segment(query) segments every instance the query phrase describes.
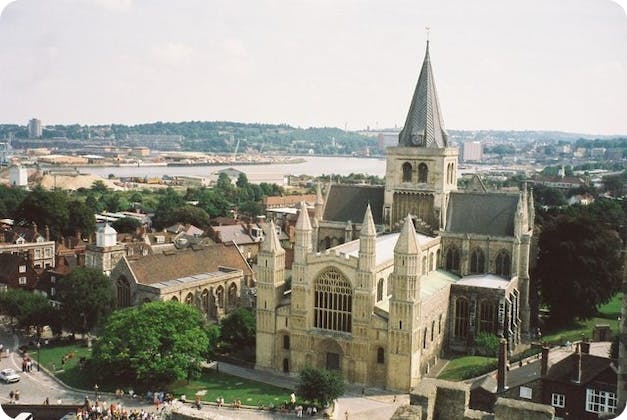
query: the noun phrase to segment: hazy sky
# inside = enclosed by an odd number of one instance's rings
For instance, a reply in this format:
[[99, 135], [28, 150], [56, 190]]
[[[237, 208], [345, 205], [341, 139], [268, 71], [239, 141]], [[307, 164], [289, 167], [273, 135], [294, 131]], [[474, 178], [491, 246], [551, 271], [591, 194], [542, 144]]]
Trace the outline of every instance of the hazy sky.
[[34, 116], [44, 123], [136, 123], [157, 121], [228, 120], [247, 122], [287, 123], [298, 126], [334, 126], [351, 129], [394, 127], [403, 123], [424, 55], [426, 26], [431, 27], [431, 58], [446, 128], [458, 129], [537, 129], [606, 134], [627, 134], [627, 16], [623, 8], [611, 0], [359, 0], [20, 0], [0, 2], [5, 7], [0, 16], [0, 123], [25, 123]]

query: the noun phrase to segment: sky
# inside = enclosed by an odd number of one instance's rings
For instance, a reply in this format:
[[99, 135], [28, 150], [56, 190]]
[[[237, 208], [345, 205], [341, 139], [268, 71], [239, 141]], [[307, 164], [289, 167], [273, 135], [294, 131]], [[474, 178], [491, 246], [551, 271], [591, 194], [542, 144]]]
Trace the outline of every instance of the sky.
[[627, 134], [627, 0], [388, 0], [0, 0], [0, 123], [25, 124], [31, 117], [39, 118], [43, 124], [134, 124], [158, 121], [220, 120], [288, 124], [295, 126], [333, 126], [352, 130], [400, 127], [404, 122], [421, 66], [429, 27], [430, 54], [445, 127], [452, 129], [555, 130], [590, 134]]

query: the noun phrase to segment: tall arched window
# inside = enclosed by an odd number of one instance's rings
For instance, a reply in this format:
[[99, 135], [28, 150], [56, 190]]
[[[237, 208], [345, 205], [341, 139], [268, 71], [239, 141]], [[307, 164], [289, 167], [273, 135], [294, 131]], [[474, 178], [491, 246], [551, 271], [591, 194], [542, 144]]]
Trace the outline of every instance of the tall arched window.
[[480, 332], [487, 332], [491, 333], [495, 331], [496, 309], [496, 304], [494, 303], [482, 301], [480, 305], [479, 331]]
[[194, 296], [191, 292], [187, 294], [185, 298], [185, 304], [192, 305], [194, 301]]
[[384, 278], [380, 278], [377, 283], [377, 302], [383, 300]]
[[468, 300], [462, 298], [458, 298], [455, 302], [455, 320], [454, 331], [455, 337], [461, 338], [465, 338], [468, 332], [469, 310]]
[[314, 287], [314, 327], [323, 329], [345, 332], [352, 332], [352, 287], [349, 281], [339, 272], [333, 268], [324, 272], [316, 279]]
[[422, 274], [426, 274], [427, 272], [427, 257], [426, 255], [422, 257]]
[[237, 304], [237, 287], [235, 283], [231, 283], [231, 284], [228, 289], [228, 307], [231, 308], [236, 306]]
[[290, 349], [290, 336], [288, 335], [284, 335], [283, 338], [283, 349], [288, 350]]
[[130, 284], [125, 276], [121, 276], [116, 280], [117, 298], [117, 307], [122, 308], [131, 307], [130, 288]]
[[382, 347], [378, 347], [377, 352], [377, 363], [382, 364], [386, 361], [385, 360], [384, 350]]
[[178, 298], [175, 296], [174, 295], [171, 299], [171, 301], [173, 301], [178, 302]]
[[436, 268], [440, 268], [441, 266], [441, 251], [439, 248], [436, 252]]
[[434, 269], [434, 253], [430, 253], [429, 260], [429, 272], [433, 271]]
[[422, 183], [424, 183], [428, 182], [428, 168], [426, 164], [424, 163], [420, 163], [418, 167], [418, 181]]
[[508, 252], [502, 249], [498, 254], [496, 260], [495, 274], [505, 277], [509, 277], [511, 268], [510, 263], [510, 257]]
[[216, 292], [216, 297], [218, 305], [218, 306], [221, 310], [224, 306], [224, 287], [221, 285], [217, 287]]
[[446, 261], [445, 266], [446, 270], [453, 271], [459, 271], [459, 252], [458, 248], [453, 246], [448, 249], [446, 253]]
[[405, 162], [402, 166], [402, 182], [411, 182], [412, 178], [412, 167], [410, 163], [409, 162]]
[[485, 273], [485, 257], [483, 251], [480, 249], [476, 249], [471, 252], [470, 269], [470, 273]]
[[204, 289], [201, 294], [201, 298], [202, 310], [205, 314], [209, 314], [210, 302], [210, 294], [209, 290], [205, 289]]

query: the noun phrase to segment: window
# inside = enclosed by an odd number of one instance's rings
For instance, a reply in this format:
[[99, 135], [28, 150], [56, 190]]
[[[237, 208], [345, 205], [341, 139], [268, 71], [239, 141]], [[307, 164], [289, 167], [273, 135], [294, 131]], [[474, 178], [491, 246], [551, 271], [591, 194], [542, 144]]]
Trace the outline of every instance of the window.
[[481, 302], [480, 307], [479, 332], [487, 332], [491, 333], [495, 331], [495, 324], [496, 316], [495, 318], [496, 308], [496, 304], [489, 302]]
[[469, 309], [468, 300], [462, 298], [458, 298], [455, 303], [455, 330], [454, 328], [455, 337], [464, 338], [467, 336], [468, 329]]
[[289, 335], [284, 335], [283, 338], [283, 349], [288, 350], [290, 349], [290, 339]]
[[605, 391], [601, 391], [592, 389], [586, 389], [586, 411], [596, 413], [615, 413], [617, 404], [617, 398], [615, 393]]
[[39, 249], [35, 249], [35, 258], [37, 259], [41, 258], [41, 250]]
[[428, 168], [426, 164], [424, 163], [420, 163], [418, 167], [418, 182], [423, 183], [429, 182], [428, 181]]
[[452, 247], [447, 250], [446, 255], [446, 261], [445, 266], [446, 270], [451, 271], [459, 271], [459, 251], [457, 247]]
[[431, 324], [431, 341], [435, 340], [434, 339], [435, 322], [435, 320], [433, 320]]
[[51, 254], [51, 248], [45, 248], [44, 253], [44, 254], [46, 258], [50, 258]]
[[434, 269], [434, 253], [430, 253], [429, 260], [429, 272], [433, 271]]
[[471, 273], [485, 273], [485, 257], [483, 251], [480, 249], [476, 249], [471, 253], [470, 270]]
[[552, 398], [551, 405], [554, 407], [560, 408], [564, 408], [565, 406], [565, 396], [564, 394], [552, 393]]
[[384, 363], [384, 349], [381, 347], [380, 346], [377, 350], [377, 363], [382, 364]]
[[50, 295], [52, 298], [55, 294], [55, 289], [56, 288], [52, 287], [50, 289]]
[[402, 165], [402, 182], [411, 182], [412, 171], [412, 167], [410, 163], [406, 162]]
[[426, 274], [427, 272], [427, 257], [426, 255], [422, 257], [422, 274]]
[[126, 308], [131, 306], [131, 290], [129, 282], [125, 276], [120, 276], [116, 281], [117, 303], [117, 308]]
[[19, 273], [25, 273], [26, 271], [26, 267], [27, 269], [26, 265], [20, 265], [19, 268]]
[[237, 302], [238, 298], [237, 294], [237, 286], [235, 283], [231, 283], [231, 284], [228, 289], [228, 295], [227, 293], [228, 303], [228, 307], [231, 308], [237, 306]]
[[18, 281], [19, 285], [26, 285], [27, 283], [27, 278], [24, 276], [20, 277], [19, 277]]
[[54, 275], [50, 277], [50, 280], [51, 284], [55, 284], [56, 280], [56, 275], [55, 277]]
[[383, 292], [384, 280], [385, 279], [381, 278], [378, 280], [377, 287], [377, 302], [383, 300]]
[[424, 328], [423, 337], [423, 349], [426, 349], [427, 347], [427, 332], [428, 328], [426, 327]]
[[185, 304], [192, 305], [194, 302], [194, 296], [190, 291], [185, 298]]
[[496, 261], [495, 273], [500, 276], [506, 277], [510, 277], [510, 259], [509, 255], [507, 251], [501, 250], [497, 256]]
[[440, 314], [438, 320], [438, 334], [441, 334], [442, 320], [442, 314]]
[[314, 287], [314, 326], [317, 328], [345, 332], [352, 332], [352, 288], [350, 282], [339, 272], [332, 268], [323, 273], [316, 279]]
[[532, 398], [532, 388], [521, 386], [519, 391], [519, 395], [521, 398], [530, 399]]

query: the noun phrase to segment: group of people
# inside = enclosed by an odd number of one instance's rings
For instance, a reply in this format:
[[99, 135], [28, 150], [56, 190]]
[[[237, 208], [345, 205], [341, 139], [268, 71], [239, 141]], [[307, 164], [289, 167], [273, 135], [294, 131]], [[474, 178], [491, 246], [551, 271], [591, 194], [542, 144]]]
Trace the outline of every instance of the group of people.
[[18, 390], [14, 390], [16, 391], [11, 390], [9, 393], [9, 404], [15, 404], [20, 398], [20, 391]]
[[30, 357], [27, 353], [25, 353], [23, 358], [22, 359], [22, 372], [31, 372], [33, 367], [33, 362]]
[[83, 406], [77, 410], [76, 417], [77, 420], [155, 420], [160, 417], [156, 416], [154, 413], [150, 413], [143, 409], [135, 409], [129, 410], [123, 407], [121, 403], [111, 403], [108, 408], [106, 403], [98, 401], [92, 403], [86, 398]]

